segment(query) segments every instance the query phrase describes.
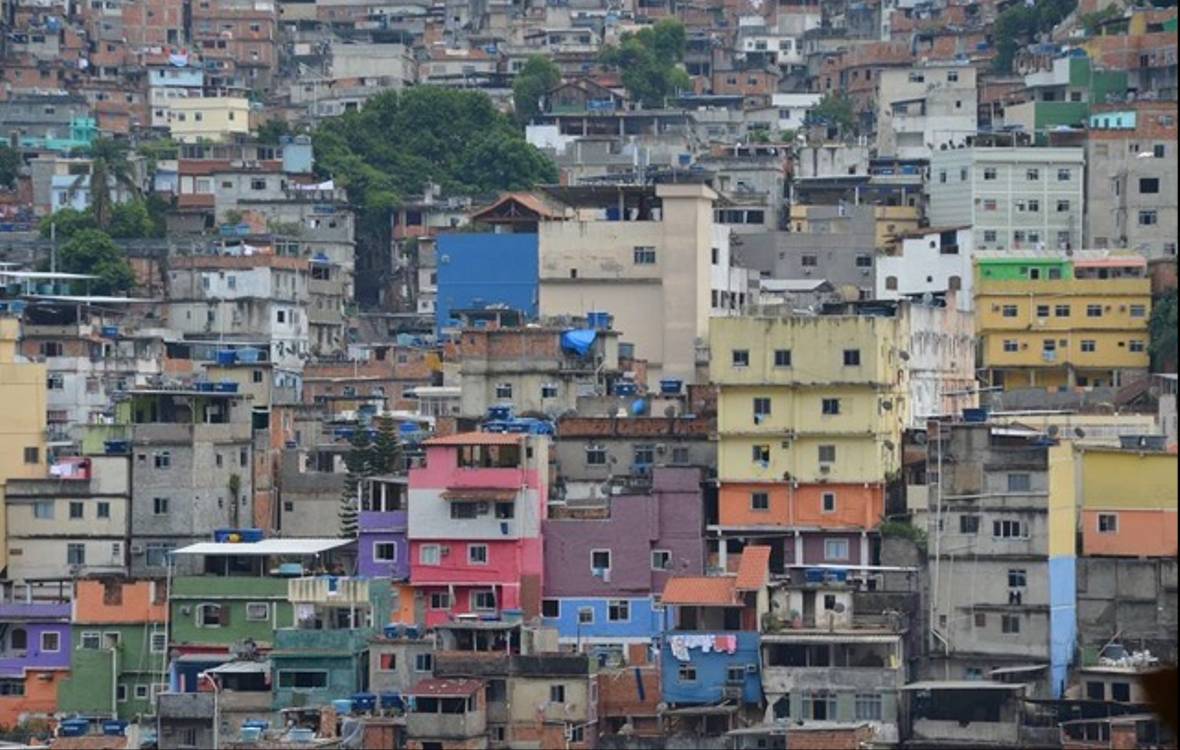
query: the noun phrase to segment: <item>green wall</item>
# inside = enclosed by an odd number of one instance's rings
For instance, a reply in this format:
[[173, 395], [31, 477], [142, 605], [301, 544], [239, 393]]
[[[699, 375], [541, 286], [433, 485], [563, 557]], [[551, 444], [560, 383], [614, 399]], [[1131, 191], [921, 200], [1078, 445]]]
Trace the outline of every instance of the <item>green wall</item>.
[[[287, 600], [287, 579], [268, 577], [207, 577], [180, 577], [174, 580], [170, 600], [171, 636], [173, 644], [199, 644], [228, 645], [248, 638], [263, 644], [274, 643], [274, 627], [272, 621], [248, 621], [246, 617], [247, 603], [264, 602], [277, 606], [277, 626], [288, 627], [293, 623], [293, 607]], [[197, 611], [200, 604], [218, 604], [229, 612], [228, 623], [216, 628], [197, 626]]]
[[[117, 682], [126, 686], [126, 700], [115, 703], [119, 719], [130, 719], [151, 714], [150, 688], [152, 683], [166, 681], [159, 673], [164, 655], [150, 652], [151, 624], [137, 623], [133, 624], [76, 624], [72, 633], [71, 675], [59, 686], [58, 700], [59, 710], [65, 713], [109, 716], [113, 689], [111, 676], [112, 664], [111, 651], [107, 649], [81, 649], [82, 634], [87, 632], [108, 633], [119, 632], [119, 647], [115, 650], [118, 673]], [[146, 685], [148, 697], [140, 699], [135, 698], [135, 685]]]

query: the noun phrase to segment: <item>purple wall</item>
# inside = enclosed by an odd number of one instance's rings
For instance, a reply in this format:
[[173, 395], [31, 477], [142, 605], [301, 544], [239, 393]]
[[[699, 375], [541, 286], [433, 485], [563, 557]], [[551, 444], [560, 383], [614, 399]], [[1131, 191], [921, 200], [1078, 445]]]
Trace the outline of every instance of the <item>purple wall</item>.
[[[406, 537], [407, 515], [405, 511], [380, 512], [362, 511], [359, 516], [358, 551], [358, 572], [361, 576], [376, 577], [388, 577], [397, 580], [405, 580], [409, 578], [409, 544]], [[396, 560], [392, 563], [374, 561], [374, 546], [375, 542], [393, 542], [397, 545]]]
[[[0, 626], [3, 630], [2, 647], [0, 654], [0, 677], [22, 677], [28, 668], [69, 668], [72, 645], [69, 622], [71, 611], [71, 604], [1, 603], [0, 608]], [[22, 627], [27, 633], [27, 649], [19, 654], [10, 649], [12, 631]], [[41, 652], [41, 638], [43, 632], [56, 632], [58, 636], [58, 652]]]
[[[600, 520], [546, 520], [543, 525], [545, 574], [544, 597], [640, 595], [661, 591], [669, 575], [702, 575], [704, 566], [703, 513], [700, 470], [693, 468], [655, 468], [653, 472], [653, 487], [650, 495], [620, 495], [612, 498], [610, 519]], [[590, 554], [591, 549], [610, 549], [612, 553], [611, 581], [607, 583], [591, 573]], [[672, 552], [671, 568], [666, 572], [651, 570], [651, 550], [666, 549]]]
[[[803, 564], [828, 564], [837, 565], [842, 564], [857, 565], [861, 563], [861, 533], [821, 532], [803, 532]], [[825, 559], [825, 541], [829, 539], [840, 539], [847, 540], [848, 546], [848, 558], [844, 560]]]

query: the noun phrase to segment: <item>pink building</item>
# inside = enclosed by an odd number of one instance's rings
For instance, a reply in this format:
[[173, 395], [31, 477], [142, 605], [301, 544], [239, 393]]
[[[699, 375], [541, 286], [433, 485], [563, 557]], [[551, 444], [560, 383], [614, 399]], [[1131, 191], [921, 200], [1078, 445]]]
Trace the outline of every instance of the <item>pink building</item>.
[[505, 610], [521, 609], [526, 617], [539, 615], [543, 576], [541, 524], [546, 515], [548, 484], [548, 440], [544, 436], [483, 433], [466, 433], [427, 441], [425, 466], [410, 471], [407, 538], [410, 544], [410, 583], [415, 592], [416, 619], [423, 619], [428, 627], [439, 625], [458, 615], [496, 615]]

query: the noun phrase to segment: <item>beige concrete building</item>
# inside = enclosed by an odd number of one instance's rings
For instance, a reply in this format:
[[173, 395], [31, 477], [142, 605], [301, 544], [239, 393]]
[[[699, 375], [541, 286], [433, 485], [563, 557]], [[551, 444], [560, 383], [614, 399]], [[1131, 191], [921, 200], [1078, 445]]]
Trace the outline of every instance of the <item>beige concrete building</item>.
[[[47, 474], [46, 451], [47, 411], [47, 371], [45, 365], [17, 360], [17, 345], [20, 334], [20, 323], [17, 317], [0, 316], [0, 404], [4, 404], [4, 415], [0, 422], [0, 504], [4, 502], [6, 482], [13, 480], [44, 478]], [[0, 538], [6, 536], [5, 512], [0, 512]], [[7, 548], [0, 552], [0, 570], [7, 565]]]
[[622, 341], [634, 344], [634, 356], [648, 361], [648, 383], [664, 378], [678, 378], [691, 383], [705, 380], [709, 316], [739, 314], [749, 303], [747, 276], [730, 261], [729, 230], [714, 223], [714, 203], [719, 195], [702, 184], [662, 184], [653, 188], [575, 188], [549, 191], [562, 201], [577, 207], [575, 220], [541, 222], [539, 226], [539, 302], [540, 316], [583, 315], [594, 310], [613, 314]]

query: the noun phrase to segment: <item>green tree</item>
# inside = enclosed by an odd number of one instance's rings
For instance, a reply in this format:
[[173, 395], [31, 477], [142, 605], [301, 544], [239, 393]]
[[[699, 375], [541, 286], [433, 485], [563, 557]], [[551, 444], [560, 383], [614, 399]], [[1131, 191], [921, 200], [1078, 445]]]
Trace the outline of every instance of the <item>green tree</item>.
[[71, 273], [93, 274], [100, 277], [91, 282], [90, 289], [92, 294], [106, 295], [131, 291], [135, 284], [135, 276], [123, 250], [104, 232], [94, 229], [85, 229], [75, 233], [59, 252], [59, 270]]
[[992, 42], [996, 49], [996, 55], [992, 63], [995, 70], [1002, 72], [1010, 72], [1017, 53], [1023, 46], [1033, 41], [1037, 33], [1050, 31], [1075, 9], [1077, 4], [1076, 0], [1038, 0], [1034, 6], [1017, 3], [1004, 10], [997, 18], [992, 28]]
[[691, 87], [691, 79], [679, 65], [683, 57], [685, 42], [684, 26], [677, 21], [666, 19], [635, 33], [623, 34], [619, 46], [607, 45], [600, 54], [600, 62], [615, 67], [621, 71], [623, 85], [632, 96], [646, 107], [662, 107], [668, 97]]
[[82, 211], [67, 207], [42, 218], [38, 225], [40, 236], [46, 239], [50, 238], [55, 232], [57, 241], [65, 241], [81, 231], [98, 227], [90, 210]]
[[822, 122], [839, 127], [846, 132], [851, 132], [855, 126], [856, 116], [852, 100], [842, 92], [829, 92], [808, 113], [808, 118], [813, 121]]
[[149, 213], [146, 202], [142, 200], [134, 200], [115, 205], [112, 210], [110, 223], [106, 230], [111, 237], [125, 239], [152, 237], [155, 232], [155, 226], [152, 217]]
[[89, 176], [81, 174], [71, 187], [69, 192], [72, 196], [89, 178], [90, 206], [99, 229], [105, 229], [109, 226], [112, 215], [113, 196], [111, 191], [112, 187], [120, 187], [129, 191], [133, 196], [138, 197], [141, 191], [134, 177], [134, 170], [128, 157], [129, 149], [126, 144], [110, 139], [98, 138], [85, 150], [91, 160], [91, 170]]
[[361, 480], [365, 477], [372, 475], [371, 461], [372, 455], [371, 444], [367, 427], [358, 423], [350, 441], [350, 448], [345, 457], [345, 464], [347, 472], [339, 509], [340, 529], [341, 536], [348, 538], [356, 538], [359, 528], [359, 509], [358, 496]]
[[561, 80], [560, 70], [548, 57], [541, 55], [534, 55], [529, 57], [513, 81], [513, 102], [516, 118], [522, 124], [526, 124], [540, 112], [540, 101], [546, 92], [560, 84]]
[[21, 157], [18, 151], [4, 144], [0, 144], [0, 187], [9, 188], [14, 186], [16, 181], [22, 161]]
[[370, 467], [373, 474], [395, 474], [401, 471], [401, 445], [398, 439], [397, 423], [390, 416], [382, 416], [377, 419], [377, 433], [371, 449]]
[[293, 135], [290, 125], [287, 121], [279, 118], [271, 118], [262, 123], [257, 129], [256, 138], [259, 143], [271, 145], [275, 145], [279, 144], [281, 136], [286, 136]]
[[1153, 370], [1157, 372], [1175, 372], [1177, 367], [1178, 349], [1177, 316], [1177, 291], [1173, 289], [1155, 300], [1150, 323], [1150, 350]]

